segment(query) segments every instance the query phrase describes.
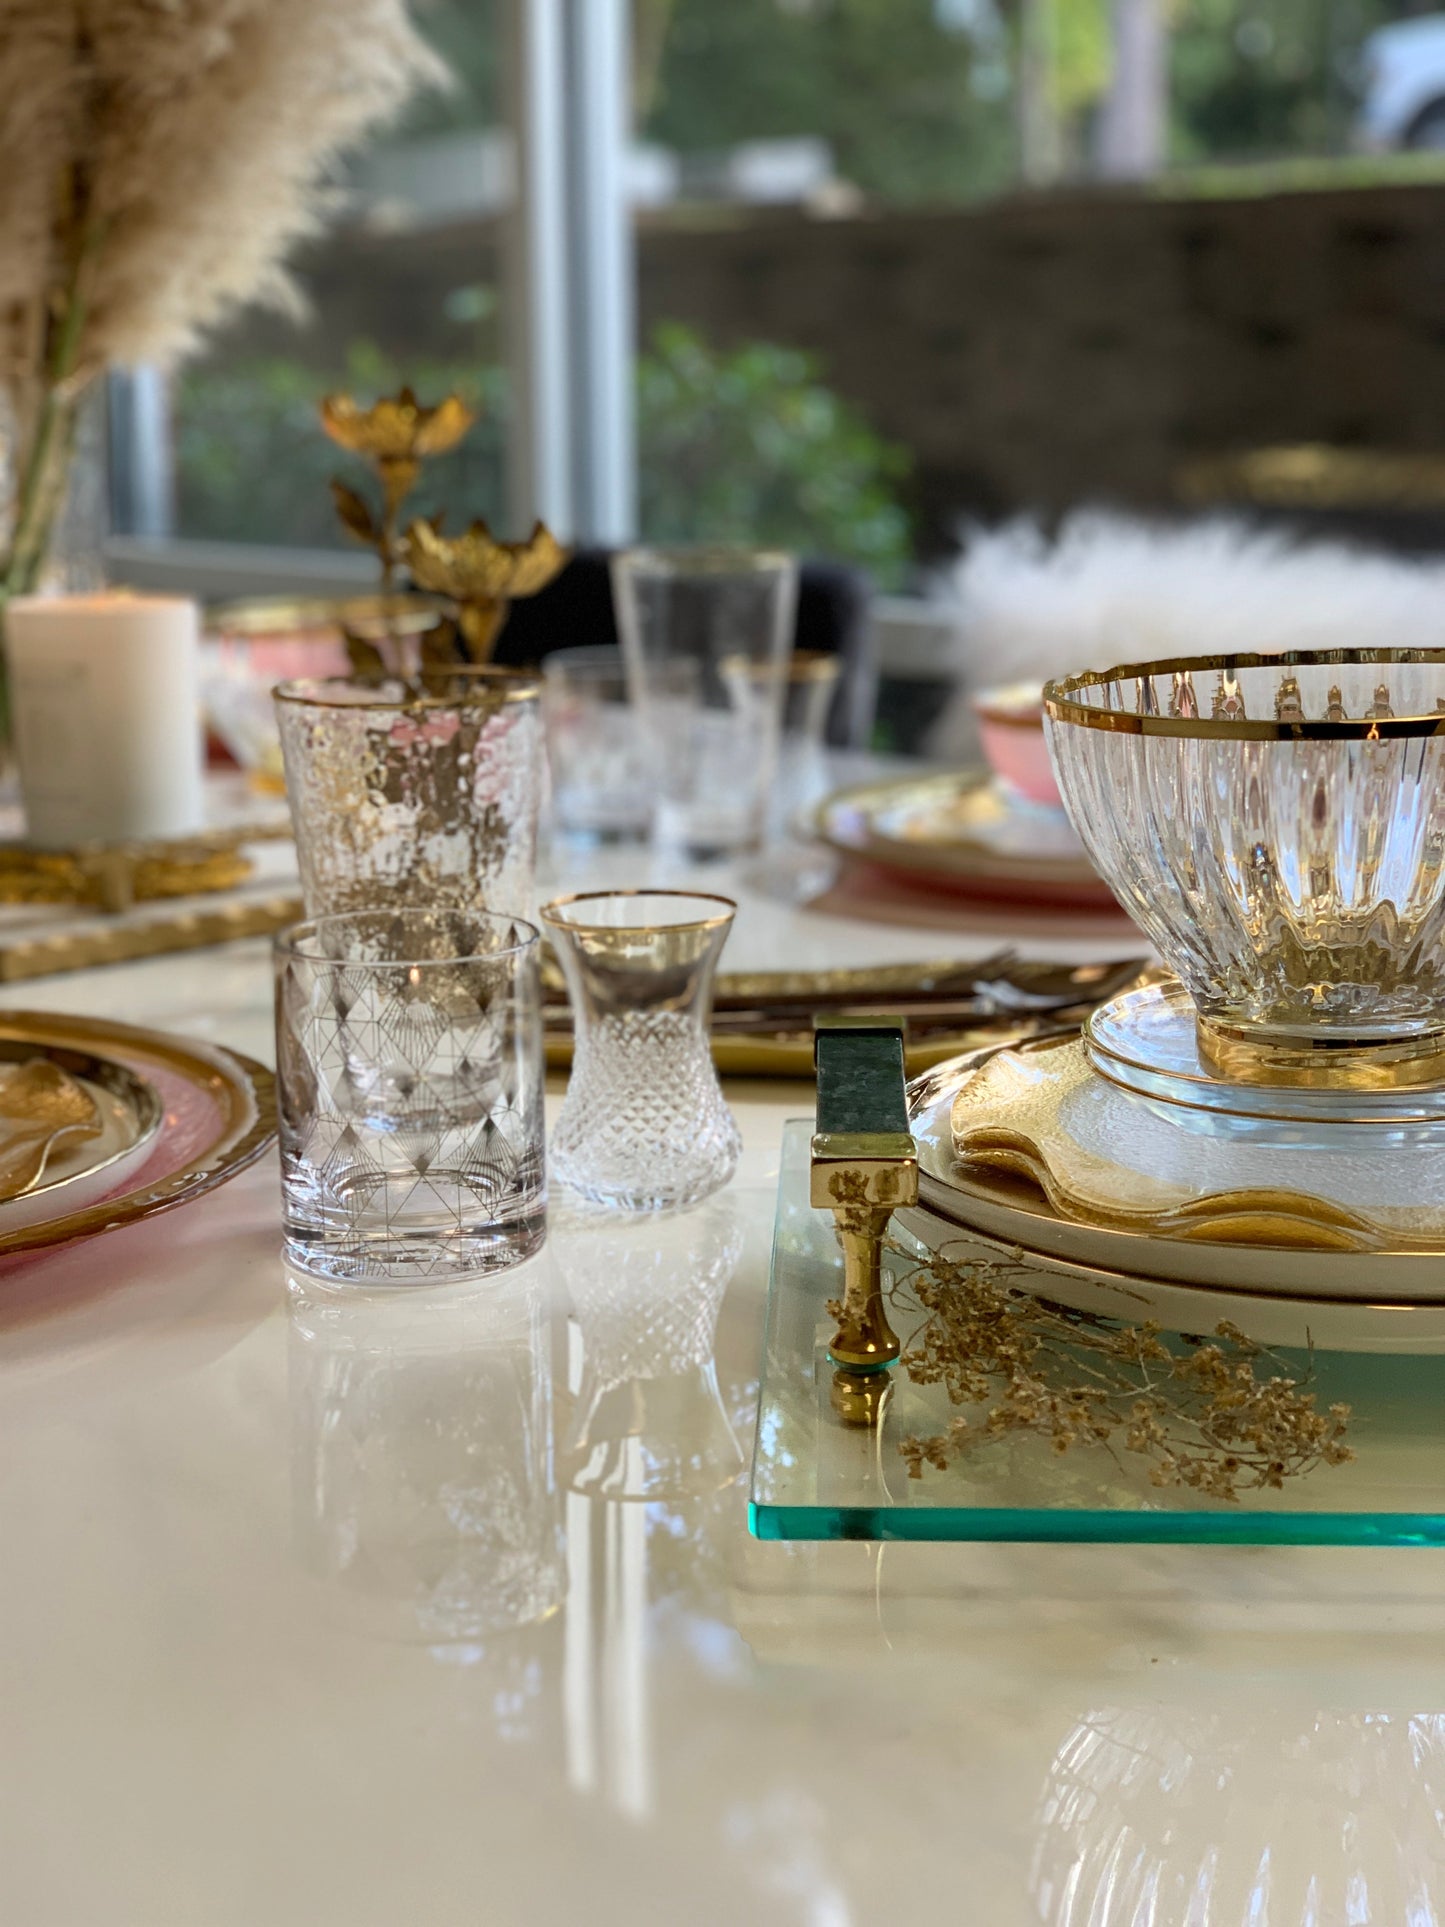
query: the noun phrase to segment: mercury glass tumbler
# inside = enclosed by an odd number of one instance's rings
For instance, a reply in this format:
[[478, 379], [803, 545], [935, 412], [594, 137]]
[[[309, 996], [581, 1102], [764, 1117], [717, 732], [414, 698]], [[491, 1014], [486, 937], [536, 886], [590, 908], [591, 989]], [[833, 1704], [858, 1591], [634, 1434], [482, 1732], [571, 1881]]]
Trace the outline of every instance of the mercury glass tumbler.
[[540, 685], [535, 677], [504, 669], [468, 668], [424, 673], [419, 684], [339, 678], [281, 683], [275, 694], [287, 790], [296, 837], [304, 901], [310, 916], [386, 908], [484, 910], [519, 916], [531, 913], [543, 761]]
[[367, 912], [314, 920], [282, 933], [275, 945], [277, 1065], [285, 1247], [289, 1261], [326, 1278], [410, 1283], [501, 1270], [537, 1252], [545, 1225], [543, 1070], [537, 930], [513, 918], [457, 912]]
[[1097, 867], [1186, 987], [1197, 1013], [1200, 1052], [1224, 1076], [1259, 1082], [1422, 1083], [1445, 1077], [1445, 651], [1359, 650], [1158, 662], [1075, 676], [1044, 691], [1050, 748], [1065, 804]]
[[556, 899], [541, 911], [566, 977], [573, 1012], [573, 1064], [565, 1101], [553, 1134], [550, 1159], [555, 1177], [589, 1200], [638, 1211], [691, 1205], [721, 1188], [733, 1174], [741, 1149], [740, 1135], [722, 1093], [711, 1055], [709, 1024], [715, 971], [736, 907], [726, 898], [692, 893], [623, 891], [583, 894]]

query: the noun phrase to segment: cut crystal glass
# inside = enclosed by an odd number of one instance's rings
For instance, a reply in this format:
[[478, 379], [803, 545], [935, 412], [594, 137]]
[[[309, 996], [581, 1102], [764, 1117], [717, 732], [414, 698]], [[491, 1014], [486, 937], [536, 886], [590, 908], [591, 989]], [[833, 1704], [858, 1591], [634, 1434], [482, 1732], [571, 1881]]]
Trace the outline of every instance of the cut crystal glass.
[[699, 1202], [730, 1180], [740, 1154], [740, 1138], [713, 1066], [709, 1029], [713, 980], [735, 907], [724, 898], [678, 892], [614, 892], [559, 899], [541, 911], [557, 948], [573, 1006], [574, 1056], [567, 1096], [551, 1142], [552, 1169], [558, 1180], [594, 1201], [636, 1209], [670, 1208]]
[[[1334, 651], [1320, 654], [1156, 664], [1071, 679], [1048, 690], [1050, 747], [1064, 800], [1096, 866], [1188, 990], [1201, 1022], [1201, 1043], [1223, 1073], [1272, 1081], [1267, 1069], [1233, 1071], [1227, 1046], [1368, 1050], [1417, 1042], [1427, 1058], [1445, 1027], [1445, 652]], [[1412, 1081], [1440, 1076], [1439, 1058]]]

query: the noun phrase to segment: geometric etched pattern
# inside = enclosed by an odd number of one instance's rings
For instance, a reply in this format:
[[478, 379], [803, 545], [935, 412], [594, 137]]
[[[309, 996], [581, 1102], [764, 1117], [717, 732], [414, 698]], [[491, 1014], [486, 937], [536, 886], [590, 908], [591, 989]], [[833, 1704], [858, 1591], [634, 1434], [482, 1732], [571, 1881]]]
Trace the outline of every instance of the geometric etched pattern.
[[288, 1246], [297, 1261], [335, 1277], [414, 1279], [494, 1268], [528, 1255], [541, 1244], [545, 1197], [541, 1057], [534, 953], [378, 967], [283, 954], [277, 988], [283, 1179]]

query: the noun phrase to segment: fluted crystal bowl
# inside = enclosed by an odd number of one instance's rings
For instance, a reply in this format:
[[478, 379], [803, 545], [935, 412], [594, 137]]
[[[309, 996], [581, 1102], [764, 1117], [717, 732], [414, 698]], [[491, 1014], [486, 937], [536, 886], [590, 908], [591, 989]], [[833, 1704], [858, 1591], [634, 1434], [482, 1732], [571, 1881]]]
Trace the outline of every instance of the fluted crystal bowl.
[[1442, 651], [1357, 650], [1170, 660], [1082, 674], [1046, 686], [1046, 731], [1062, 798], [1096, 866], [1194, 1000], [1201, 1055], [1216, 1073], [1261, 1082], [1427, 1083], [1445, 1076], [1445, 655]]

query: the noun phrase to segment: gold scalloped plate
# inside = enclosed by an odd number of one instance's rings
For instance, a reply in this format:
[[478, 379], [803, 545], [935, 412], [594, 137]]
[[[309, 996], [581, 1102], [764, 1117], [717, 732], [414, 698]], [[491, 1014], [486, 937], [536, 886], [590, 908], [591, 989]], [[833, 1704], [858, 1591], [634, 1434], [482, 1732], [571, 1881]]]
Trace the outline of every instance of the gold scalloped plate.
[[105, 1020], [48, 1013], [0, 1011], [0, 1046], [18, 1045], [42, 1052], [70, 1052], [117, 1061], [159, 1092], [165, 1112], [152, 1157], [109, 1198], [78, 1209], [62, 1209], [38, 1222], [8, 1227], [4, 1204], [0, 1202], [0, 1258], [42, 1249], [129, 1225], [179, 1206], [222, 1185], [265, 1153], [277, 1135], [274, 1077], [266, 1067], [242, 1055], [182, 1037]]
[[975, 770], [886, 781], [842, 790], [819, 804], [813, 820], [814, 834], [827, 846], [849, 858], [954, 893], [1006, 901], [1117, 909], [1116, 899], [1090, 863], [1063, 813], [1007, 801], [988, 772]]
[[1321, 1348], [1412, 1352], [1445, 1349], [1445, 1253], [1387, 1248], [1370, 1251], [1296, 1250], [1194, 1238], [1179, 1239], [1073, 1222], [1056, 1213], [1029, 1182], [1000, 1170], [961, 1170], [954, 1156], [951, 1119], [954, 1099], [973, 1070], [1003, 1044], [967, 1052], [914, 1081], [910, 1088], [910, 1121], [920, 1148], [920, 1211], [909, 1215], [936, 1246], [950, 1229], [1044, 1260], [1059, 1281], [1062, 1300], [1107, 1312], [1115, 1301], [1138, 1317], [1157, 1317], [1168, 1329], [1199, 1330], [1228, 1316], [1264, 1343], [1299, 1344], [1305, 1330]]

